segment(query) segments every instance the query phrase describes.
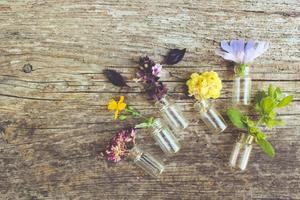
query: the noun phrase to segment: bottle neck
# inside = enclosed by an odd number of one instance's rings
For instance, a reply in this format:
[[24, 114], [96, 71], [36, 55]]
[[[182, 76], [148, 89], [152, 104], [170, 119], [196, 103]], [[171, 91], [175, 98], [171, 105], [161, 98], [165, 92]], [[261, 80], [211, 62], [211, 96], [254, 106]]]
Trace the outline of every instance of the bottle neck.
[[162, 123], [161, 119], [157, 118], [158, 119], [155, 119], [151, 127], [153, 131], [156, 130], [158, 130], [162, 128], [163, 127], [163, 123]]
[[250, 67], [246, 64], [236, 64], [234, 67], [235, 76], [236, 75], [240, 77], [249, 76], [250, 72]]
[[139, 147], [135, 145], [132, 149], [129, 150], [128, 158], [131, 160], [135, 161], [136, 160], [141, 156], [143, 152], [142, 151]]
[[239, 138], [239, 142], [243, 144], [249, 144], [249, 145], [253, 143], [254, 139], [254, 136], [245, 134], [246, 133], [242, 133], [240, 137]]
[[159, 109], [164, 109], [168, 107], [169, 107], [170, 103], [169, 99], [165, 96], [163, 97], [159, 100], [156, 101], [155, 104]]
[[205, 99], [200, 99], [202, 100], [198, 100], [194, 105], [194, 106], [198, 111], [202, 112], [206, 112], [211, 106], [211, 104], [209, 100]]

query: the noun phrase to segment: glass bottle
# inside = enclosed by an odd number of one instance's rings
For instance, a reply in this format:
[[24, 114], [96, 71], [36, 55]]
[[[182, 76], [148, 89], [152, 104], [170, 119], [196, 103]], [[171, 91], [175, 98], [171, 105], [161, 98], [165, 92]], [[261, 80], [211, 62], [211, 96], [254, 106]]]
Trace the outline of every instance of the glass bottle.
[[248, 135], [246, 136], [244, 132], [239, 138], [235, 145], [234, 146], [229, 159], [229, 165], [232, 167], [236, 167], [237, 163], [238, 164], [238, 168], [242, 170], [245, 170], [247, 166], [251, 153], [253, 147], [252, 142], [253, 144], [254, 137], [250, 135]]
[[205, 99], [198, 101], [197, 101], [194, 106], [199, 112], [200, 113], [200, 117], [210, 130], [214, 133], [220, 133], [224, 131], [227, 127], [227, 125], [225, 121], [218, 111], [216, 110], [208, 100], [203, 100]]
[[176, 130], [180, 129], [184, 129], [188, 126], [188, 122], [187, 120], [182, 113], [173, 102], [171, 102], [165, 95], [164, 97], [157, 101], [156, 102], [155, 104], [159, 109], [164, 119], [172, 129]]
[[247, 66], [243, 64], [241, 65], [235, 65], [234, 70], [235, 73], [233, 83], [232, 100], [233, 104], [249, 105], [250, 104], [251, 90], [251, 85], [250, 68]]
[[156, 177], [160, 175], [164, 170], [165, 168], [163, 163], [156, 158], [150, 154], [146, 152], [143, 152], [139, 147], [135, 146], [130, 150], [129, 154], [129, 158], [131, 158], [135, 164], [141, 168], [150, 175], [154, 177]]
[[164, 125], [160, 119], [155, 119], [152, 126], [152, 135], [155, 141], [157, 141], [161, 149], [168, 155], [174, 154], [180, 150], [180, 145], [177, 139], [174, 135], [172, 131], [165, 125]]

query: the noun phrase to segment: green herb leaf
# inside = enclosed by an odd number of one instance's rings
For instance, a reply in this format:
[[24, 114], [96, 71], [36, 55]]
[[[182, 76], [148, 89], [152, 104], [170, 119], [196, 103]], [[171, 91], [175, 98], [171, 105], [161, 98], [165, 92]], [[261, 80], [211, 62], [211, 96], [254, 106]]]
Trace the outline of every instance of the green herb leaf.
[[227, 110], [227, 114], [229, 118], [235, 127], [236, 126], [238, 128], [246, 128], [246, 126], [242, 119], [244, 115], [238, 110], [234, 108], [231, 108]]
[[273, 94], [274, 90], [272, 84], [270, 84], [268, 88], [268, 96], [273, 97]]
[[274, 98], [269, 97], [265, 97], [261, 102], [261, 105], [263, 109], [264, 113], [268, 114], [269, 113], [274, 109], [276, 105], [273, 99]]
[[284, 125], [284, 122], [280, 120], [272, 119], [268, 119], [265, 121], [267, 128], [273, 128], [275, 126], [279, 126]]
[[122, 114], [119, 116], [119, 118], [122, 122], [123, 121], [127, 118], [127, 116]]
[[148, 127], [148, 123], [144, 122], [141, 123], [136, 125], [135, 124], [135, 128], [147, 128]]
[[273, 158], [275, 155], [275, 151], [271, 144], [265, 139], [263, 138], [257, 138], [257, 142], [265, 153], [271, 158]]
[[259, 104], [263, 98], [265, 98], [267, 95], [265, 91], [258, 91], [254, 97], [254, 102], [255, 104]]
[[282, 93], [279, 87], [277, 87], [274, 92], [274, 97], [277, 101], [281, 98], [282, 94]]
[[290, 95], [285, 97], [277, 104], [277, 108], [278, 106], [279, 108], [287, 106], [293, 99], [293, 97], [294, 96]]

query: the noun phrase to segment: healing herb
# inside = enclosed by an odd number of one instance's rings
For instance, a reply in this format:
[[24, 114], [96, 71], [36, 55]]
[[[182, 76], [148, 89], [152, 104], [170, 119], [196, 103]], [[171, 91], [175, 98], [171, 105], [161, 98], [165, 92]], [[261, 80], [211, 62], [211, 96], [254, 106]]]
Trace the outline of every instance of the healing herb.
[[139, 70], [137, 73], [138, 77], [144, 82], [144, 87], [146, 92], [150, 98], [155, 100], [159, 100], [166, 95], [167, 91], [166, 85], [159, 81], [160, 77], [160, 73], [162, 69], [162, 64], [172, 65], [177, 63], [181, 61], [185, 55], [186, 49], [171, 49], [165, 59], [161, 64], [156, 63], [147, 56], [141, 57], [140, 56], [139, 63]]
[[284, 122], [276, 118], [277, 116], [275, 109], [284, 107], [291, 103], [293, 98], [293, 95], [284, 96], [281, 91], [279, 87], [275, 88], [271, 85], [269, 85], [268, 91], [258, 91], [254, 98], [254, 105], [256, 110], [259, 114], [259, 119], [256, 121], [251, 120], [250, 118], [242, 113], [236, 108], [232, 108], [227, 110], [227, 114], [233, 125], [238, 128], [247, 130], [248, 134], [252, 135], [255, 139], [256, 142], [269, 157], [273, 158], [275, 155], [275, 151], [271, 144], [267, 141], [265, 133], [262, 132], [260, 128], [261, 126], [265, 126], [268, 128], [272, 128], [275, 126], [282, 125]]
[[113, 85], [120, 87], [129, 86], [127, 85], [125, 80], [121, 74], [114, 70], [108, 69], [107, 69], [103, 70], [103, 72], [104, 74]]
[[111, 99], [108, 104], [108, 110], [116, 112], [114, 114], [114, 118], [115, 120], [119, 118], [122, 121], [126, 120], [128, 117], [132, 117], [136, 119], [140, 119], [141, 121], [139, 124], [135, 125], [135, 128], [148, 128], [152, 126], [154, 121], [154, 118], [152, 117], [146, 117], [139, 112], [138, 110], [131, 106], [128, 106], [124, 101], [124, 96], [121, 96], [118, 101]]
[[111, 139], [110, 143], [105, 152], [106, 158], [109, 161], [116, 163], [122, 160], [127, 156], [129, 152], [134, 146], [135, 145], [136, 131], [134, 128], [127, 128], [129, 129], [124, 129], [119, 132]]
[[140, 64], [139, 70], [137, 74], [144, 83], [144, 88], [146, 92], [151, 99], [160, 100], [167, 92], [166, 84], [165, 86], [161, 81], [158, 80], [160, 79], [159, 75], [161, 71], [161, 67], [162, 68], [160, 64], [157, 64], [147, 56], [143, 57], [141, 57], [139, 61], [139, 66]]
[[183, 50], [177, 49], [171, 49], [167, 55], [165, 59], [165, 64], [170, 65], [172, 65], [176, 64], [182, 60], [185, 54], [186, 50], [187, 49], [181, 49]]

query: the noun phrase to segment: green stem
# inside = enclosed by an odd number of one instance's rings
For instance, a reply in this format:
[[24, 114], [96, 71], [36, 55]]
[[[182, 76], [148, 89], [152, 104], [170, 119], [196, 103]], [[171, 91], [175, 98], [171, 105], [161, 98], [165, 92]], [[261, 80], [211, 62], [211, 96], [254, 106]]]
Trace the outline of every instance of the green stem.
[[260, 117], [260, 118], [256, 124], [256, 126], [260, 126], [262, 124], [264, 117]]

